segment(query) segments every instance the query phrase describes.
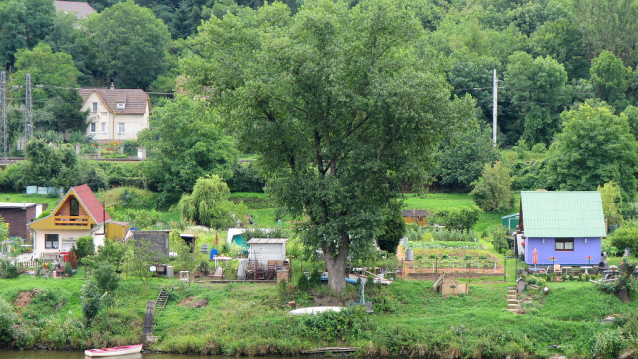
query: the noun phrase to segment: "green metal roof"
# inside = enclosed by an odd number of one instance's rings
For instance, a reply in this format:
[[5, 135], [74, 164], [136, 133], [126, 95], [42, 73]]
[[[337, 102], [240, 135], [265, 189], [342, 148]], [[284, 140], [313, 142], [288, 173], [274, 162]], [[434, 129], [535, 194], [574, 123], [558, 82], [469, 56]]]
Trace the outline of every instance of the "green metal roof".
[[561, 238], [582, 237], [606, 237], [606, 232], [600, 192], [596, 191], [521, 191], [521, 216], [525, 237], [557, 237]]

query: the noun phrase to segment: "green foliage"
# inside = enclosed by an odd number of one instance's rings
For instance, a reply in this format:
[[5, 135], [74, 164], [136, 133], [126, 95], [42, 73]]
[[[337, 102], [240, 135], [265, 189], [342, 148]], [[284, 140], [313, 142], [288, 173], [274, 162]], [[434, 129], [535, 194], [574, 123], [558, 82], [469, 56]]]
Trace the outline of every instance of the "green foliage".
[[[484, 249], [484, 245], [479, 242], [473, 242], [452, 241], [454, 242], [446, 241], [433, 241], [431, 242], [408, 242], [407, 248], [422, 248], [426, 249], [443, 248], [451, 248], [474, 249]], [[432, 259], [436, 259], [431, 257], [430, 257]]]
[[11, 279], [18, 278], [20, 274], [19, 271], [18, 267], [13, 263], [12, 262], [5, 259], [1, 259], [0, 262], [0, 278], [5, 279]]
[[601, 193], [602, 202], [604, 215], [607, 219], [609, 224], [620, 224], [623, 218], [620, 210], [622, 206], [622, 196], [620, 187], [613, 181], [611, 181], [601, 186], [597, 186], [597, 191]]
[[153, 209], [156, 205], [156, 194], [151, 191], [128, 186], [121, 187], [116, 187], [104, 192], [105, 207], [125, 207], [128, 209]]
[[175, 102], [170, 102], [161, 107], [154, 108], [151, 120], [152, 125], [150, 129], [144, 130], [138, 135], [140, 143], [148, 150], [148, 158], [145, 163], [144, 170], [149, 180], [152, 189], [156, 189], [160, 192], [181, 194], [187, 192], [192, 192], [197, 179], [212, 175], [216, 175], [223, 179], [231, 178], [232, 169], [238, 158], [233, 139], [225, 134], [218, 115], [214, 110], [198, 102], [178, 96]]
[[11, 342], [13, 336], [12, 333], [12, 329], [13, 325], [17, 322], [18, 318], [16, 314], [12, 310], [10, 305], [2, 298], [0, 298], [0, 343], [7, 344]]
[[310, 288], [315, 288], [321, 285], [321, 274], [317, 268], [314, 268], [311, 272], [308, 280], [308, 284]]
[[499, 161], [492, 165], [487, 163], [483, 170], [481, 178], [472, 184], [474, 188], [470, 193], [470, 195], [476, 204], [485, 211], [502, 212], [513, 207], [515, 200], [511, 190], [512, 180], [508, 168]]
[[509, 248], [509, 244], [507, 240], [507, 228], [501, 225], [499, 225], [493, 229], [491, 234], [492, 238], [492, 243], [496, 251], [501, 254], [506, 252]]
[[150, 9], [136, 5], [132, 0], [120, 2], [89, 18], [86, 25], [92, 32], [91, 40], [95, 56], [96, 68], [101, 75], [109, 79], [113, 79], [119, 88], [147, 88], [157, 77], [165, 71], [168, 46], [170, 38], [168, 28], [161, 20], [156, 18]]
[[297, 280], [296, 287], [296, 288], [301, 291], [306, 291], [310, 289], [310, 285], [308, 277], [304, 274], [301, 275], [300, 274]]
[[237, 162], [233, 167], [233, 173], [231, 178], [227, 182], [228, 185], [231, 192], [263, 192], [265, 185], [265, 178], [261, 175], [254, 162]]
[[275, 201], [292, 215], [307, 219], [299, 232], [305, 244], [314, 249], [322, 248], [328, 263], [332, 288], [341, 292], [346, 282], [337, 273], [344, 268], [347, 256], [364, 252], [370, 245], [369, 237], [379, 232], [384, 206], [400, 192], [400, 179], [423, 174], [432, 160], [431, 153], [441, 137], [471, 117], [472, 108], [470, 99], [449, 101], [442, 58], [430, 49], [419, 47], [424, 41], [422, 24], [404, 7], [391, 1], [373, 2], [364, 1], [353, 6], [340, 2], [319, 0], [306, 3], [293, 17], [287, 5], [279, 3], [265, 5], [256, 11], [240, 11], [237, 16], [226, 16], [205, 22], [194, 40], [194, 55], [183, 62], [184, 90], [208, 100], [236, 132], [241, 142], [255, 153], [268, 181], [267, 189]]
[[125, 271], [132, 276], [141, 279], [147, 286], [151, 273], [148, 268], [153, 262], [158, 252], [151, 250], [151, 245], [148, 239], [143, 238], [135, 241], [129, 241], [129, 247], [125, 255]]
[[623, 106], [618, 102], [625, 99], [625, 93], [628, 89], [632, 73], [631, 68], [625, 68], [622, 60], [616, 57], [612, 52], [606, 51], [602, 51], [598, 57], [592, 60], [590, 72], [591, 82], [599, 98], [615, 107], [619, 105]]
[[125, 208], [121, 210], [114, 210], [113, 208], [109, 208], [109, 213], [117, 220], [131, 222], [131, 228], [139, 228], [137, 229], [151, 228], [155, 227], [160, 220], [161, 216], [160, 212], [154, 209], [143, 209]]
[[445, 140], [440, 150], [436, 152], [436, 156], [438, 167], [436, 172], [440, 179], [439, 183], [449, 188], [464, 190], [468, 189], [472, 183], [478, 179], [486, 163], [492, 163], [499, 159], [500, 155], [493, 145], [491, 129], [486, 126], [480, 126], [477, 122], [450, 137]]
[[638, 145], [630, 130], [626, 116], [615, 116], [610, 110], [604, 107], [593, 107], [587, 104], [583, 104], [576, 110], [571, 110], [562, 114], [564, 125], [564, 131], [557, 135], [547, 154], [545, 166], [540, 175], [545, 178], [548, 189], [567, 190], [594, 190], [598, 186], [613, 180], [621, 188], [623, 201], [628, 201], [635, 197], [638, 181], [633, 170], [638, 164]]
[[629, 249], [631, 253], [638, 253], [638, 224], [635, 222], [625, 222], [621, 227], [617, 228], [615, 232], [610, 235], [611, 243], [613, 246], [619, 249], [619, 250], [615, 252], [622, 252], [626, 249]]
[[361, 306], [356, 306], [337, 312], [327, 311], [313, 315], [309, 315], [294, 317], [299, 326], [300, 335], [309, 338], [315, 338], [321, 341], [330, 342], [363, 339], [368, 339], [370, 335], [367, 330], [373, 329], [369, 322], [365, 309]]
[[86, 320], [90, 323], [98, 314], [101, 308], [101, 295], [103, 294], [99, 289], [94, 281], [88, 281], [82, 288], [82, 296], [80, 297], [82, 305], [82, 311]]
[[444, 226], [449, 230], [459, 230], [469, 232], [470, 230], [476, 223], [481, 216], [482, 210], [475, 206], [468, 207], [467, 206], [455, 208], [438, 210], [434, 212], [434, 221], [439, 224]]
[[12, 64], [14, 61], [14, 55], [18, 49], [27, 48], [32, 48], [45, 38], [51, 29], [56, 10], [52, 3], [47, 0], [9, 0], [0, 2], [0, 16], [3, 20], [0, 26], [0, 63], [7, 64]]
[[380, 249], [392, 253], [396, 253], [399, 242], [406, 232], [406, 223], [402, 216], [401, 203], [395, 202], [388, 206], [388, 210], [386, 216], [383, 221], [383, 225], [381, 229], [381, 233], [377, 236], [377, 243]]
[[246, 207], [242, 204], [236, 204], [228, 200], [230, 193], [227, 185], [216, 175], [212, 175], [208, 177], [198, 179], [194, 187], [191, 195], [184, 194], [178, 205], [180, 215], [186, 220], [193, 221], [198, 224], [220, 229], [224, 229], [230, 227], [236, 222], [238, 218], [242, 218], [246, 211]]
[[90, 236], [82, 236], [78, 238], [75, 244], [76, 248], [76, 253], [78, 262], [80, 262], [83, 258], [94, 255], [95, 251], [95, 245], [94, 247], [93, 237], [89, 235]]
[[609, 328], [595, 336], [592, 351], [595, 358], [610, 359], [618, 358], [627, 346], [627, 341], [625, 337], [626, 334], [621, 330], [617, 328], [615, 329]]

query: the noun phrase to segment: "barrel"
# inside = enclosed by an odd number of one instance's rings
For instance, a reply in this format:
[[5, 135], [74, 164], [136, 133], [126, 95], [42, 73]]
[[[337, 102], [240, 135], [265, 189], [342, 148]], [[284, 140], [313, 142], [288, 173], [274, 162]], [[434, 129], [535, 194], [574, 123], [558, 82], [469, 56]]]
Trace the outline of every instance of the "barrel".
[[218, 250], [215, 248], [214, 248], [210, 250], [210, 258], [208, 259], [213, 260], [214, 258], [214, 257], [218, 255]]
[[413, 249], [409, 248], [411, 249], [406, 249], [406, 260], [409, 261], [413, 261]]

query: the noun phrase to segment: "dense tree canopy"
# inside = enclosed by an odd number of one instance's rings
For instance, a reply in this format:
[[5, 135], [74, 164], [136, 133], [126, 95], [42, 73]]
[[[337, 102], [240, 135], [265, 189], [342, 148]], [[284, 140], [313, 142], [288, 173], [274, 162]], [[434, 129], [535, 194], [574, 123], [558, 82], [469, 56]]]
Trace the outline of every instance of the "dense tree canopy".
[[114, 81], [118, 88], [147, 88], [165, 69], [165, 60], [170, 39], [170, 34], [168, 28], [161, 20], [156, 18], [150, 9], [138, 6], [130, 0], [126, 2], [116, 4], [100, 13], [91, 15], [87, 23], [91, 33], [91, 39], [96, 57], [96, 69], [106, 81]]
[[13, 64], [14, 60], [13, 56], [19, 49], [28, 48], [32, 48], [45, 38], [52, 26], [55, 14], [55, 8], [52, 1], [46, 0], [8, 0], [0, 2], [0, 41], [0, 63], [7, 64]]
[[638, 143], [631, 133], [627, 119], [624, 115], [616, 116], [606, 107], [593, 107], [585, 103], [578, 109], [565, 112], [562, 117], [564, 124], [564, 129], [562, 133], [557, 134], [555, 142], [551, 145], [547, 155], [546, 166], [542, 174], [549, 188], [559, 190], [594, 190], [599, 186], [611, 181], [616, 182], [620, 187], [625, 201], [633, 199], [636, 193], [638, 182], [636, 178], [638, 162]]
[[341, 1], [308, 1], [293, 18], [289, 8], [281, 4], [264, 5], [257, 11], [244, 11], [237, 16], [227, 15], [222, 20], [213, 19], [202, 26], [194, 44], [198, 54], [184, 61], [185, 88], [188, 92], [208, 100], [222, 109], [224, 118], [235, 128], [242, 142], [256, 152], [267, 171], [268, 189], [274, 199], [295, 214], [303, 214], [305, 219], [299, 235], [310, 248], [322, 249], [327, 261], [331, 288], [340, 291], [345, 285], [343, 274], [347, 255], [355, 256], [371, 246], [374, 236], [379, 234], [382, 210], [390, 200], [397, 196], [401, 177], [408, 169], [429, 164], [437, 140], [471, 115], [471, 101], [451, 101], [441, 57], [428, 49], [414, 50], [424, 34], [420, 21], [391, 1], [363, 1], [352, 7]]
[[181, 97], [174, 102], [167, 102], [164, 106], [155, 108], [151, 121], [151, 128], [140, 133], [139, 137], [141, 142], [148, 151], [148, 159], [145, 165], [147, 175], [153, 188], [161, 192], [181, 194], [187, 192], [191, 192], [197, 179], [211, 174], [215, 174], [226, 180], [231, 176], [233, 166], [236, 162], [238, 154], [231, 137], [227, 136], [221, 127], [219, 118], [212, 109], [203, 104]]

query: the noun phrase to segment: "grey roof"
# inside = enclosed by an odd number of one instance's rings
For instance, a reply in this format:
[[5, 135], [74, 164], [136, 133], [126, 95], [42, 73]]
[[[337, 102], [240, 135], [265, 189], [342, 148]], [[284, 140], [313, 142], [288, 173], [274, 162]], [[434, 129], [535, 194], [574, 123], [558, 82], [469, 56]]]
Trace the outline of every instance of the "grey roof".
[[423, 210], [412, 209], [408, 210], [404, 210], [402, 211], [402, 215], [405, 217], [425, 217], [428, 215], [428, 211], [427, 210]]
[[280, 244], [285, 243], [289, 240], [286, 238], [252, 238], [246, 243], [249, 244]]
[[38, 204], [36, 203], [22, 203], [4, 202], [0, 202], [0, 208], [7, 209], [14, 209], [19, 208], [19, 209], [36, 206]]
[[96, 10], [91, 7], [87, 2], [63, 1], [54, 1], [54, 5], [57, 11], [72, 12], [76, 13], [76, 18], [80, 18], [87, 19], [89, 14], [96, 12]]
[[586, 237], [606, 237], [606, 231], [600, 192], [596, 191], [521, 191], [521, 220], [523, 224], [523, 231], [526, 237], [551, 237], [555, 238]]

